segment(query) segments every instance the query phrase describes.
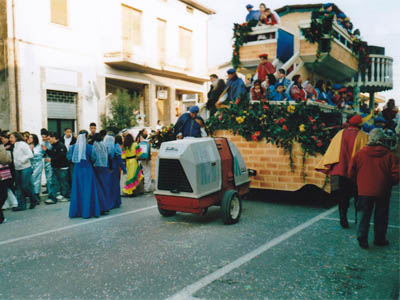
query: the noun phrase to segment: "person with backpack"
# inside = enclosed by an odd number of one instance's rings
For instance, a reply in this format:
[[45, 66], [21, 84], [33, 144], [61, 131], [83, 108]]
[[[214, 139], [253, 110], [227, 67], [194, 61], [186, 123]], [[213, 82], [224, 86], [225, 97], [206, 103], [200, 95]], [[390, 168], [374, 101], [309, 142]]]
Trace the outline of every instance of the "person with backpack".
[[151, 149], [151, 145], [149, 141], [147, 139], [148, 135], [146, 129], [142, 129], [139, 133], [136, 139], [136, 141], [141, 149], [141, 154], [138, 158], [140, 164], [142, 168], [144, 177], [144, 192], [147, 193], [151, 193], [152, 191], [152, 186], [151, 188], [152, 180], [152, 172]]

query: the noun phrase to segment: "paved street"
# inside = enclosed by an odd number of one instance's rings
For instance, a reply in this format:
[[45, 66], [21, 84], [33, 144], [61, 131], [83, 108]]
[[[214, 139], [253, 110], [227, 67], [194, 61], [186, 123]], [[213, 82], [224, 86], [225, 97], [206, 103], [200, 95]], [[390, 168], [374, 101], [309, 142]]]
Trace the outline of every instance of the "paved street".
[[[370, 250], [361, 250], [356, 242], [353, 222], [349, 231], [341, 229], [337, 220], [337, 210], [320, 204], [313, 204], [268, 198], [266, 194], [245, 202], [241, 220], [238, 224], [230, 226], [223, 225], [217, 207], [210, 209], [205, 217], [181, 213], [171, 218], [164, 218], [159, 215], [154, 197], [150, 195], [134, 198], [123, 198], [123, 206], [107, 216], [96, 219], [69, 219], [67, 215], [69, 203], [62, 203], [52, 206], [41, 205], [32, 211], [16, 212], [5, 211], [8, 222], [0, 227], [0, 299], [165, 299], [170, 297], [174, 299], [397, 299], [399, 290], [399, 235], [400, 231], [399, 200], [400, 196], [398, 186], [392, 196], [388, 235], [390, 245], [380, 249], [372, 244], [373, 235], [370, 230]], [[354, 211], [352, 207], [348, 216], [354, 221]]]

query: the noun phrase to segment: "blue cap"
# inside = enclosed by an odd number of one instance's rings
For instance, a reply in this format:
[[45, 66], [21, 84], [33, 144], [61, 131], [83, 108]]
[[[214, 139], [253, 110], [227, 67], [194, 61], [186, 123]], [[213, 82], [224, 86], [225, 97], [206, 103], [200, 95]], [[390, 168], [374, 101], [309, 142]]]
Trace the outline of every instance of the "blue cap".
[[235, 68], [231, 68], [227, 70], [227, 74], [235, 74], [236, 73], [236, 69]]
[[337, 13], [337, 18], [344, 18], [342, 19], [346, 18], [346, 15], [344, 13], [339, 13], [338, 15]]
[[189, 112], [194, 113], [198, 113], [199, 111], [199, 107], [195, 105], [193, 106], [191, 106], [189, 110]]
[[249, 4], [247, 6], [246, 4], [246, 9], [250, 9], [254, 7], [253, 5]]
[[386, 123], [386, 120], [382, 117], [378, 117], [374, 119], [374, 122], [377, 123]]
[[323, 6], [325, 9], [331, 6], [333, 6], [333, 3], [325, 3]]

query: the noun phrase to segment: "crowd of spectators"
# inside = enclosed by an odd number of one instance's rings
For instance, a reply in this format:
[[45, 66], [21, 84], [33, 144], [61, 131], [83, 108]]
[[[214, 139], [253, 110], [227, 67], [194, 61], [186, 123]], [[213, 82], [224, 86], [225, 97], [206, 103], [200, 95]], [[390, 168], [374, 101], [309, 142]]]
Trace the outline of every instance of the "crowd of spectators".
[[[9, 208], [13, 211], [20, 211], [34, 208], [41, 203], [41, 197], [47, 195], [44, 204], [53, 204], [71, 201], [70, 210], [70, 217], [97, 217], [101, 214], [106, 214], [110, 209], [119, 207], [121, 195], [131, 196], [141, 192], [151, 192], [151, 164], [150, 145], [147, 140], [148, 134], [146, 129], [141, 130], [135, 140], [129, 132], [125, 130], [119, 135], [103, 130], [96, 132], [96, 123], [91, 123], [89, 132], [82, 130], [79, 134], [74, 136], [71, 128], [66, 128], [62, 137], [57, 132], [50, 132], [44, 128], [40, 130], [40, 138], [36, 134], [28, 132], [18, 132], [0, 131], [0, 224], [6, 221], [1, 210]], [[42, 174], [46, 179], [46, 188], [42, 189]], [[121, 180], [121, 172], [127, 175], [126, 180]], [[73, 173], [82, 173], [82, 178], [78, 180], [79, 176]], [[92, 207], [98, 207], [97, 211], [92, 211]], [[94, 182], [88, 182], [81, 181], [90, 179]], [[134, 152], [133, 156], [124, 153]], [[79, 169], [83, 162], [87, 164]], [[88, 187], [82, 188], [87, 183]], [[29, 199], [29, 207], [26, 200]]]

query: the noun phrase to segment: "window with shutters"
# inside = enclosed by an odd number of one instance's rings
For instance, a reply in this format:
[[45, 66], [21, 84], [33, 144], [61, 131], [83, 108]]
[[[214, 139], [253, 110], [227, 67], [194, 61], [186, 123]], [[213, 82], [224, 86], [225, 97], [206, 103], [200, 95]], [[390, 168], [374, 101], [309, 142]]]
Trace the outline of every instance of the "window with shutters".
[[192, 68], [192, 31], [183, 27], [179, 27], [179, 54], [180, 58], [184, 59], [186, 64], [186, 70], [191, 70]]
[[141, 45], [142, 41], [141, 27], [142, 17], [142, 11], [133, 8], [126, 5], [122, 5], [122, 24], [123, 28], [122, 29], [123, 47], [124, 51], [132, 51], [132, 47]]
[[166, 31], [167, 23], [166, 21], [161, 19], [157, 19], [158, 27], [158, 55], [159, 63], [161, 66], [165, 66], [166, 62]]
[[68, 26], [68, 1], [66, 0], [50, 0], [51, 12], [51, 22], [57, 24], [65, 26]]

